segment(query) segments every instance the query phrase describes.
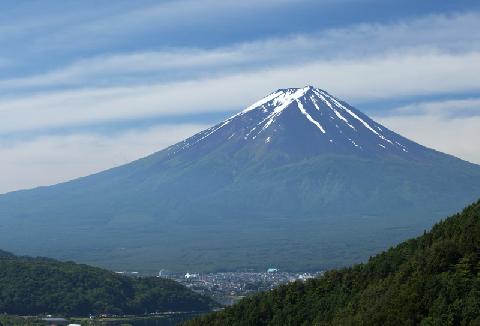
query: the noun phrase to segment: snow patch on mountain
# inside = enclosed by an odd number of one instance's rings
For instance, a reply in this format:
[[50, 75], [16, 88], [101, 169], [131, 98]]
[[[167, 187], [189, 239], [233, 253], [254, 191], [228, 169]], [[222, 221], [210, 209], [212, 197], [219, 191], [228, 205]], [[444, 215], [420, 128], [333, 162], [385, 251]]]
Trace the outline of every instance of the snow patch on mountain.
[[307, 119], [311, 122], [321, 130], [321, 132], [325, 134], [326, 132], [325, 130], [318, 121], [314, 120], [311, 116], [305, 109], [302, 104], [299, 100], [296, 100], [298, 107], [303, 115], [305, 115]]
[[[246, 141], [255, 141], [259, 135], [265, 134], [261, 141], [265, 144], [273, 143], [279, 132], [285, 132], [286, 129], [291, 128], [290, 124], [298, 124], [302, 119], [312, 126], [317, 133], [326, 139], [327, 144], [335, 144], [339, 146], [350, 146], [355, 150], [366, 150], [366, 148], [373, 148], [377, 151], [391, 149], [397, 152], [408, 152], [407, 146], [402, 143], [405, 139], [386, 129], [384, 130], [380, 125], [346, 103], [339, 100], [325, 91], [311, 86], [300, 88], [279, 89], [253, 104], [219, 124], [203, 131], [183, 142], [176, 148], [175, 152], [186, 149], [205, 141], [216, 135], [225, 141], [235, 141], [239, 139]], [[288, 132], [288, 137], [305, 137], [305, 133], [302, 131], [297, 134]], [[310, 139], [305, 139], [306, 143], [319, 138], [313, 135]], [[229, 128], [225, 132], [219, 133], [226, 128]], [[308, 129], [307, 125], [300, 128]], [[296, 120], [290, 123], [289, 119]], [[285, 112], [290, 112], [286, 116]], [[311, 133], [315, 131], [307, 131]]]

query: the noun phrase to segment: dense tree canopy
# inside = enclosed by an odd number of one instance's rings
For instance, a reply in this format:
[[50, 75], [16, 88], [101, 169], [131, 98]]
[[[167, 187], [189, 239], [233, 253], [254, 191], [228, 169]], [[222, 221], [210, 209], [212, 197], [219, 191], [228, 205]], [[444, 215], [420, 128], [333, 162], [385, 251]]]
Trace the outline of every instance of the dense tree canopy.
[[71, 262], [60, 262], [55, 260], [43, 258], [17, 257], [5, 252], [0, 252], [0, 313], [23, 315], [50, 313], [81, 316], [98, 313], [123, 314], [139, 314], [164, 311], [201, 311], [211, 309], [215, 304], [212, 300], [195, 293], [171, 280], [156, 278], [133, 278], [116, 274], [109, 271]]
[[189, 325], [452, 325], [480, 325], [480, 201], [461, 212], [435, 225], [431, 231], [415, 239], [409, 240], [370, 259], [367, 263], [340, 270], [329, 271], [323, 277], [305, 282], [296, 282], [243, 300], [239, 303], [221, 312], [205, 316], [187, 323]]

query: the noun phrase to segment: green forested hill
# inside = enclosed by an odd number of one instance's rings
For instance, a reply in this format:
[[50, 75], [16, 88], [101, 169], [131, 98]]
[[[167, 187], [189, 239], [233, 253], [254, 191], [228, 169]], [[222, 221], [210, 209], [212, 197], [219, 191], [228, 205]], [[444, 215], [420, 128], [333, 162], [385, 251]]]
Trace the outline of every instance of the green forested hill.
[[0, 251], [0, 313], [24, 315], [32, 315], [44, 313], [51, 313], [81, 316], [96, 313], [127, 314], [140, 314], [164, 311], [202, 311], [210, 309], [216, 305], [212, 300], [197, 294], [178, 284], [173, 281], [156, 278], [132, 278], [116, 274], [110, 271], [70, 262], [60, 262], [55, 260], [43, 258], [17, 257], [6, 252]]
[[273, 291], [247, 298], [223, 311], [186, 323], [190, 325], [480, 325], [480, 201], [461, 212], [435, 225], [431, 231], [417, 238], [405, 242], [372, 258], [365, 264], [356, 265], [351, 268], [327, 272], [324, 277], [303, 283], [298, 282], [283, 286]]

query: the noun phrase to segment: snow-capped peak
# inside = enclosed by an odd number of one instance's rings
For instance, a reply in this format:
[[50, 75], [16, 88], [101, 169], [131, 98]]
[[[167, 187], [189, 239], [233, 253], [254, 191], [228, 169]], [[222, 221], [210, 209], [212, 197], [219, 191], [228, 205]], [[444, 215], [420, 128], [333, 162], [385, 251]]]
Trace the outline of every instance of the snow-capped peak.
[[257, 102], [251, 105], [242, 111], [241, 110], [240, 114], [244, 114], [250, 111], [261, 107], [267, 103], [273, 100], [276, 105], [287, 105], [294, 100], [298, 99], [304, 95], [309, 89], [313, 89], [313, 86], [305, 86], [307, 87], [297, 89], [293, 88], [289, 89], [280, 89], [274, 92]]
[[364, 150], [373, 148], [377, 151], [393, 150], [397, 152], [408, 152], [405, 139], [383, 127], [359, 111], [331, 95], [325, 91], [309, 85], [302, 88], [294, 88], [280, 89], [272, 93], [219, 124], [200, 133], [185, 141], [182, 148], [187, 148], [209, 139], [214, 135], [229, 142], [238, 141], [254, 141], [258, 139], [267, 146], [274, 146], [278, 137], [303, 137], [305, 142], [311, 142], [311, 146], [324, 146], [350, 147], [356, 150]]
[[[326, 127], [322, 125], [321, 119], [317, 120], [309, 113], [308, 106], [315, 108], [318, 112], [322, 112], [321, 107], [323, 103], [331, 111], [324, 110], [326, 114], [331, 116], [334, 120], [339, 119], [339, 123], [344, 124], [355, 131], [358, 129], [351, 123], [351, 119], [360, 122], [366, 128], [383, 140], [393, 144], [390, 140], [381, 134], [381, 128], [371, 125], [354, 112], [328, 93], [312, 86], [306, 86], [301, 88], [280, 89], [257, 102], [247, 108], [234, 117], [245, 114], [253, 110], [262, 110], [269, 113], [263, 120], [259, 122], [258, 126], [253, 128], [246, 138], [261, 126], [260, 132], [270, 127], [275, 120], [280, 116], [285, 109], [293, 104], [305, 117], [311, 123], [316, 126], [321, 133], [327, 134]], [[270, 111], [267, 109], [272, 106], [275, 108]], [[337, 123], [336, 128], [339, 128]]]

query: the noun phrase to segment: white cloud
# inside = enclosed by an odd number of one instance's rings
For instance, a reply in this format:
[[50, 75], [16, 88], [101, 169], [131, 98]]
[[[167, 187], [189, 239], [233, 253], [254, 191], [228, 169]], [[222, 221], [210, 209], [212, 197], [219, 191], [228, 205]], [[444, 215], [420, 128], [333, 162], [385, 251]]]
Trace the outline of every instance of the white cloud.
[[325, 89], [355, 105], [365, 100], [392, 98], [402, 96], [449, 93], [480, 90], [480, 52], [456, 55], [434, 53], [422, 55], [377, 57], [360, 60], [337, 60], [233, 74], [215, 78], [144, 86], [120, 87], [53, 92], [22, 98], [0, 100], [0, 130], [4, 133], [10, 132], [61, 127], [123, 119], [191, 113], [226, 111], [243, 108], [277, 88], [300, 86], [312, 84]]
[[458, 157], [471, 162], [480, 164], [480, 147], [479, 143], [480, 135], [480, 116], [449, 119], [436, 116], [424, 115], [418, 116], [398, 116], [377, 118], [376, 120], [406, 137], [411, 139], [423, 145]]
[[[111, 10], [105, 10], [100, 17], [91, 14], [91, 9], [88, 13], [81, 12], [74, 24], [66, 24], [35, 39], [35, 45], [42, 48], [59, 49], [69, 49], [84, 48], [106, 44], [111, 44], [126, 37], [131, 37], [144, 31], [153, 30], [160, 31], [168, 36], [168, 32], [210, 24], [219, 24], [223, 26], [240, 15], [251, 14], [253, 9], [256, 13], [263, 13], [268, 14], [270, 9], [287, 5], [297, 5], [301, 2], [307, 3], [313, 0], [266, 0], [262, 1], [250, 0], [239, 1], [231, 0], [173, 0], [168, 1], [160, 1], [133, 5], [128, 2], [123, 2], [116, 11], [112, 14]], [[103, 9], [100, 4], [99, 9]]]
[[[467, 13], [447, 16], [443, 15], [427, 16], [399, 23], [385, 24], [363, 24], [302, 35], [290, 35], [211, 49], [189, 48], [180, 48], [134, 53], [119, 53], [86, 58], [42, 74], [12, 79], [0, 80], [0, 89], [7, 90], [48, 86], [82, 85], [91, 87], [97, 85], [107, 86], [145, 83], [146, 79], [166, 82], [170, 80], [207, 78], [213, 75], [238, 73], [248, 71], [259, 71], [269, 68], [293, 65], [303, 65], [314, 62], [334, 60], [353, 60], [357, 58], [390, 56], [395, 57], [421, 55], [428, 53], [462, 54], [480, 51], [480, 35], [471, 31], [480, 29], [480, 13]], [[242, 3], [241, 7], [249, 7], [252, 3]]]
[[[148, 52], [102, 56], [81, 60], [60, 69], [42, 74], [19, 78], [0, 80], [0, 89], [8, 90], [44, 86], [87, 84], [91, 85], [100, 84], [115, 84], [123, 76], [120, 80], [127, 84], [133, 81], [144, 81], [146, 75], [165, 73], [180, 73], [185, 74], [185, 69], [209, 69], [213, 67], [217, 69], [253, 61], [253, 58], [248, 58], [242, 51], [235, 49], [204, 50], [200, 49], [173, 49], [168, 51], [158, 52]], [[189, 70], [188, 76], [192, 77], [196, 71]], [[3, 63], [0, 58], [0, 65]]]
[[415, 103], [393, 110], [393, 114], [389, 116], [382, 116], [376, 117], [376, 120], [393, 130], [421, 144], [475, 163], [480, 164], [480, 99], [474, 98], [469, 99], [423, 102]]
[[471, 116], [480, 115], [480, 98], [471, 97], [473, 98], [469, 98], [422, 102], [413, 103], [391, 110], [389, 114], [402, 114], [406, 115], [410, 114], [417, 115], [421, 114], [440, 115], [446, 117], [456, 117], [464, 115]]
[[12, 142], [0, 141], [0, 171], [0, 193], [43, 185], [49, 185], [86, 175], [126, 163], [160, 150], [197, 132], [208, 127], [201, 124], [183, 124], [181, 125], [161, 125], [144, 130], [132, 130], [112, 135], [90, 134], [86, 133], [80, 134], [42, 136], [37, 138]]
[[[260, 9], [266, 9], [287, 4], [294, 4], [300, 2], [306, 2], [310, 0], [265, 0], [260, 2], [252, 0], [237, 1], [229, 0], [195, 0], [139, 1], [118, 0], [113, 2], [103, 3], [96, 1], [70, 2], [43, 1], [39, 3], [15, 3], [10, 6], [6, 5], [0, 13], [0, 39], [7, 38], [12, 35], [23, 34], [37, 30], [48, 31], [47, 27], [55, 28], [55, 32], [47, 34], [47, 36], [58, 35], [71, 35], [81, 32], [92, 32], [99, 36], [116, 34], [120, 35], [126, 31], [149, 27], [153, 24], [161, 24], [166, 25], [174, 23], [177, 27], [186, 24], [194, 24], [199, 21], [227, 14], [234, 14], [240, 11], [248, 11], [253, 8]], [[69, 39], [67, 43], [76, 43]], [[96, 10], [91, 10], [94, 3]]]

